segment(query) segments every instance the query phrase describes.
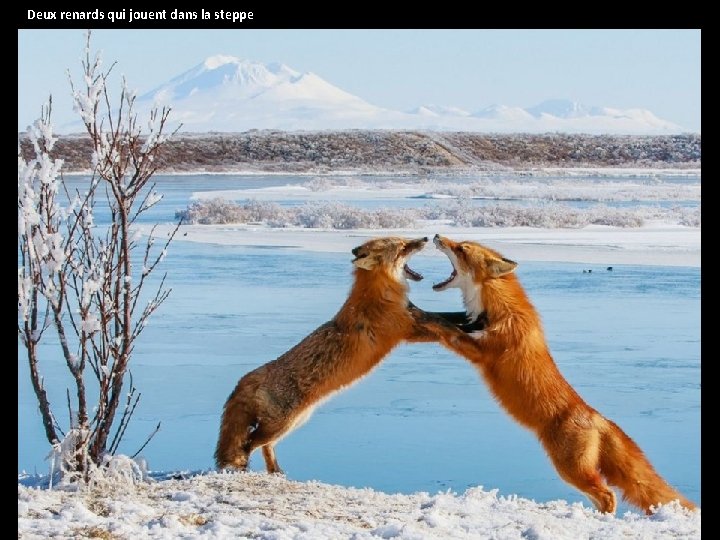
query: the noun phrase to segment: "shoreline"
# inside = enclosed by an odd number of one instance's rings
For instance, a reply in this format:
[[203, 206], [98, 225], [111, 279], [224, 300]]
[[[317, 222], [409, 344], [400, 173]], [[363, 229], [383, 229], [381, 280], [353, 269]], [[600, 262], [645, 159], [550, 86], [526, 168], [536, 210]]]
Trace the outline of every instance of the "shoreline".
[[[493, 228], [472, 228], [456, 227], [440, 222], [426, 222], [416, 229], [364, 229], [342, 230], [287, 228], [270, 228], [262, 225], [242, 224], [208, 225], [182, 225], [174, 240], [243, 247], [275, 247], [279, 249], [296, 249], [312, 252], [345, 253], [367, 239], [378, 236], [393, 235], [412, 237], [426, 236], [431, 237], [437, 233], [456, 239], [472, 240], [487, 244], [509, 258], [521, 262], [556, 262], [594, 264], [609, 266], [621, 264], [636, 265], [701, 267], [701, 233], [699, 227], [686, 227], [663, 223], [652, 223], [636, 228], [624, 228], [594, 225], [576, 229], [545, 229], [525, 227]], [[157, 227], [156, 236], [161, 237], [167, 234], [175, 225], [165, 224]], [[420, 255], [441, 256], [437, 250], [427, 248]], [[142, 233], [149, 233], [149, 227], [142, 227]]]

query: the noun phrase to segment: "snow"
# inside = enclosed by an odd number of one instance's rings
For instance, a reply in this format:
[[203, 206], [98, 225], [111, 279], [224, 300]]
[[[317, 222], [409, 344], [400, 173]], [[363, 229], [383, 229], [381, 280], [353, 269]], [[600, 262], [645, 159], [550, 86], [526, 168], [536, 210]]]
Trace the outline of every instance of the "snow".
[[219, 54], [214, 56], [209, 57], [205, 60], [203, 64], [205, 68], [209, 70], [213, 70], [218, 68], [226, 64], [239, 63], [239, 59], [235, 57], [227, 55], [223, 55]]
[[474, 487], [460, 494], [444, 493], [387, 494], [369, 489], [348, 488], [316, 482], [294, 482], [281, 476], [262, 473], [210, 473], [180, 479], [167, 479], [124, 488], [74, 492], [38, 489], [18, 485], [18, 538], [75, 538], [80, 537], [169, 539], [174, 538], [239, 538], [337, 540], [342, 538], [363, 539], [534, 539], [561, 540], [623, 538], [700, 539], [701, 511], [689, 512], [674, 504], [666, 505], [650, 517], [631, 512], [618, 516], [600, 514], [580, 503], [569, 504], [560, 500], [541, 503], [518, 497], [501, 497], [497, 491]]
[[576, 118], [590, 115], [600, 113], [599, 109], [586, 106], [580, 103], [569, 100], [555, 99], [543, 101], [543, 102], [527, 109], [526, 112], [535, 117], [541, 117], [545, 114], [559, 118]]
[[[526, 108], [498, 104], [479, 109], [473, 114], [452, 105], [423, 105], [406, 112], [376, 106], [334, 85], [312, 72], [301, 73], [283, 64], [270, 64], [219, 54], [211, 57], [138, 98], [136, 104], [141, 119], [153, 105], [171, 105], [173, 110], [170, 120], [173, 128], [181, 124], [183, 132], [239, 132], [254, 129], [286, 130], [365, 129], [418, 129], [505, 133], [512, 132], [540, 133], [555, 132], [607, 134], [673, 134], [687, 131], [683, 127], [657, 117], [650, 111], [638, 108], [625, 110], [609, 107], [588, 106], [568, 100], [554, 99]], [[81, 115], [86, 115], [87, 109], [83, 96], [75, 95], [76, 106]], [[82, 125], [77, 123], [63, 126], [65, 132], [81, 131]]]
[[492, 119], [511, 122], [518, 122], [530, 123], [534, 122], [533, 115], [526, 110], [520, 107], [514, 107], [503, 105], [494, 104], [475, 113], [473, 116], [486, 119]]
[[466, 117], [471, 115], [471, 113], [459, 107], [429, 104], [419, 106], [407, 112], [411, 114], [418, 114], [418, 115], [435, 117], [440, 116], [451, 116]]
[[[610, 260], [618, 264], [677, 266], [700, 267], [701, 257], [700, 228], [676, 226], [664, 223], [652, 223], [640, 228], [624, 228], [604, 226], [590, 226], [580, 229], [547, 229], [524, 227], [495, 228], [479, 230], [473, 227], [456, 227], [438, 222], [428, 222], [417, 228], [385, 231], [368, 230], [341, 231], [324, 229], [284, 228], [271, 228], [260, 225], [183, 225], [178, 240], [223, 245], [254, 247], [291, 246], [295, 249], [313, 252], [345, 253], [365, 240], [383, 234], [394, 234], [411, 237], [432, 236], [437, 233], [460, 239], [479, 241], [503, 253], [511, 253], [514, 259], [529, 261], [579, 262], [601, 264]], [[163, 235], [170, 231], [170, 225], [157, 228], [158, 235]], [[433, 249], [426, 249], [423, 253], [429, 256], [440, 256]]]
[[392, 180], [368, 182], [352, 179], [316, 178], [302, 185], [271, 186], [254, 189], [199, 191], [192, 194], [193, 200], [207, 200], [219, 197], [238, 201], [247, 199], [262, 200], [322, 201], [327, 200], [377, 200], [411, 198], [441, 199], [446, 198], [471, 198], [496, 200], [573, 201], [605, 202], [612, 201], [701, 201], [701, 183], [674, 184], [670, 183], [661, 184], [617, 179], [612, 182], [590, 182], [573, 179], [557, 179], [540, 182], [513, 181], [491, 182], [484, 181], [466, 182], [436, 181], [428, 180], [414, 183]]

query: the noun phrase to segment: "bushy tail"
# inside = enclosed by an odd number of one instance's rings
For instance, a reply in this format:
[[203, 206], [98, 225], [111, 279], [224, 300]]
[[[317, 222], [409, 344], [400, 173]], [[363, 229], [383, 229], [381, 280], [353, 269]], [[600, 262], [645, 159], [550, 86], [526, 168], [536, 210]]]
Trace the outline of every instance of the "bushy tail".
[[622, 429], [610, 420], [607, 420], [607, 427], [602, 433], [602, 437], [600, 457], [600, 468], [608, 483], [622, 489], [623, 499], [643, 509], [647, 514], [651, 513], [650, 507], [678, 500], [683, 507], [694, 510], [697, 506], [673, 488], [657, 473], [640, 448]]
[[251, 446], [250, 436], [257, 421], [257, 415], [253, 402], [246, 396], [247, 390], [241, 380], [225, 404], [221, 424], [218, 442], [214, 455], [217, 467], [221, 469], [228, 467], [244, 470], [247, 468]]

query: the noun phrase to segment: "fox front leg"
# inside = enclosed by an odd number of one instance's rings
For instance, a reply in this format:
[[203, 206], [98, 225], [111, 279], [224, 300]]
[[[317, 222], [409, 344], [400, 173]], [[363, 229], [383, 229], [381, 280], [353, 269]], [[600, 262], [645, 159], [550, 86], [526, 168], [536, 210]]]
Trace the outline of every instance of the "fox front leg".
[[408, 339], [411, 341], [439, 341], [443, 342], [454, 337], [464, 336], [463, 332], [458, 325], [467, 322], [467, 318], [465, 314], [460, 312], [434, 313], [425, 311], [410, 303], [408, 307], [408, 310], [413, 320], [413, 329], [412, 334]]
[[441, 325], [446, 329], [449, 327], [443, 323], [445, 322], [455, 326], [464, 332], [470, 334], [483, 331], [489, 325], [489, 321], [486, 313], [484, 312], [474, 320], [470, 321], [466, 312], [427, 312], [414, 305], [412, 302], [409, 302], [408, 309], [416, 323], [421, 325], [434, 323]]
[[[441, 313], [426, 312], [412, 304], [407, 307], [414, 321], [413, 335], [408, 341], [437, 341], [447, 348], [464, 357], [477, 357], [479, 352], [484, 352], [480, 341], [473, 338], [470, 334], [483, 330], [487, 323], [487, 318], [484, 314], [472, 322], [468, 322], [465, 312], [453, 313], [455, 312]], [[453, 324], [452, 320], [459, 322], [463, 324]]]

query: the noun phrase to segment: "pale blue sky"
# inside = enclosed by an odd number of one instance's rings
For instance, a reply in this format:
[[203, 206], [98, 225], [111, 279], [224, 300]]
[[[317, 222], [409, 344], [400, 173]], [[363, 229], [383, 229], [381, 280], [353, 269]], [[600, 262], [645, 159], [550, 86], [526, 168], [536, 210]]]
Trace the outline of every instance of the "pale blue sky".
[[[102, 50], [106, 64], [117, 60], [116, 72], [126, 75], [130, 87], [143, 94], [215, 54], [226, 54], [263, 62], [281, 62], [301, 72], [312, 71], [329, 82], [376, 105], [404, 111], [425, 104], [457, 106], [472, 112], [493, 104], [528, 107], [550, 98], [571, 99], [585, 104], [621, 108], [644, 108], [689, 130], [700, 131], [700, 30], [322, 30], [116, 30], [97, 30], [93, 34], [93, 47]], [[36, 118], [49, 93], [53, 94], [55, 124], [60, 125], [74, 119], [65, 70], [69, 68], [77, 75], [84, 44], [83, 30], [18, 30], [18, 130], [22, 130]]]

